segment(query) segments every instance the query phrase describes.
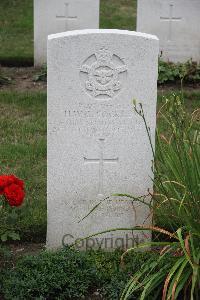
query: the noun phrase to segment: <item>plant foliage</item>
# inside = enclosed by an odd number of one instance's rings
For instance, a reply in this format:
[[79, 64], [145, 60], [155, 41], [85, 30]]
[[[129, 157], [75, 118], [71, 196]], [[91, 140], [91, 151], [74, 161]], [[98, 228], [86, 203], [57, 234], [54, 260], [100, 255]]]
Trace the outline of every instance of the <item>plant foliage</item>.
[[[147, 252], [147, 253], [138, 252], [133, 255], [127, 255], [124, 259], [125, 265], [120, 265], [122, 251], [117, 250], [114, 252], [93, 251], [81, 252], [69, 248], [60, 251], [54, 252], [45, 251], [35, 256], [27, 256], [20, 259], [14, 268], [9, 265], [6, 270], [2, 259], [2, 265], [4, 270], [1, 274], [0, 293], [4, 294], [4, 298], [8, 300], [13, 299], [81, 299], [96, 292], [104, 299], [111, 300], [119, 300], [121, 294], [127, 281], [131, 278], [131, 274], [139, 271], [144, 263], [149, 260], [150, 264], [158, 258], [158, 253]], [[138, 300], [138, 291], [135, 292], [130, 299]], [[161, 263], [165, 264], [170, 259], [166, 257], [166, 259]], [[6, 256], [5, 260], [12, 262], [11, 258]], [[154, 300], [154, 297], [148, 298]], [[160, 270], [158, 266], [157, 271]], [[171, 266], [173, 261], [171, 260]]]
[[[200, 297], [200, 167], [200, 153], [199, 126], [198, 122], [199, 118], [199, 110], [197, 110], [191, 115], [187, 114], [184, 105], [183, 98], [173, 95], [171, 99], [166, 99], [165, 103], [159, 112], [159, 116], [163, 118], [168, 126], [169, 132], [166, 136], [157, 129], [157, 144], [156, 155], [152, 147], [155, 160], [154, 173], [155, 177], [154, 182], [156, 192], [152, 196], [154, 200], [154, 212], [158, 219], [171, 228], [171, 233], [164, 228], [154, 227], [150, 228], [167, 236], [168, 241], [164, 242], [153, 242], [149, 244], [162, 247], [159, 259], [154, 261], [151, 266], [149, 261], [145, 262], [140, 271], [133, 275], [122, 294], [121, 299], [127, 299], [137, 291], [140, 291], [140, 300], [146, 299], [151, 293], [157, 289], [162, 289], [162, 300], [177, 300], [175, 299], [198, 300]], [[167, 260], [158, 273], [157, 268], [160, 263], [169, 253], [176, 258], [171, 268]], [[141, 104], [139, 110], [135, 105], [135, 111], [143, 118], [151, 144], [150, 132], [146, 122], [142, 106]], [[160, 296], [156, 294], [154, 299], [160, 299]], [[127, 253], [131, 251], [135, 249], [129, 249]]]
[[161, 84], [179, 81], [184, 79], [184, 82], [191, 83], [199, 83], [200, 81], [200, 64], [197, 63], [190, 60], [185, 63], [180, 63], [174, 64], [176, 63], [165, 62], [161, 60], [159, 62], [159, 67], [158, 72], [159, 74], [158, 79], [158, 83]]
[[43, 65], [40, 71], [37, 75], [34, 76], [34, 81], [36, 82], [40, 81], [45, 82], [47, 81], [47, 65], [45, 65], [47, 64]]
[[12, 80], [11, 79], [11, 78], [4, 75], [1, 70], [1, 66], [0, 69], [0, 87], [4, 85], [6, 85], [10, 84]]

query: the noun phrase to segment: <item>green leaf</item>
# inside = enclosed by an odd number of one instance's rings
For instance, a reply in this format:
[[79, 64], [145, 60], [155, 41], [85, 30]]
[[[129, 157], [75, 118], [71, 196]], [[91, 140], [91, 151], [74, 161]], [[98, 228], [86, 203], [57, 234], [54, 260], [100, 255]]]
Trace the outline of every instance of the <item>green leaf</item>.
[[20, 240], [20, 237], [18, 233], [13, 232], [9, 232], [8, 235], [11, 239], [12, 237], [12, 240]]
[[8, 233], [7, 232], [1, 235], [1, 240], [2, 242], [6, 242], [8, 239]]

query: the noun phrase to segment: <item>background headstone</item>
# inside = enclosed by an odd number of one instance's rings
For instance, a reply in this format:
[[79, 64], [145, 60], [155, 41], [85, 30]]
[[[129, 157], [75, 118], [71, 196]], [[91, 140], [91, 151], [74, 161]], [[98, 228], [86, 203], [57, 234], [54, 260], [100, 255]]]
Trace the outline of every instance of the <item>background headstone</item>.
[[200, 1], [198, 0], [138, 0], [137, 19], [137, 32], [144, 32], [154, 34], [159, 38], [160, 44], [160, 53], [162, 53], [162, 59], [166, 61], [177, 62], [185, 62], [191, 59], [198, 62], [200, 61]]
[[[143, 121], [134, 111], [132, 102], [133, 98], [142, 103], [146, 114], [147, 121], [151, 129], [153, 144], [156, 120], [157, 75], [158, 65], [158, 39], [150, 35], [127, 31], [113, 30], [85, 30], [63, 33], [49, 36], [48, 45], [48, 221], [47, 244], [48, 248], [55, 248], [61, 246], [63, 236], [66, 235], [65, 242], [71, 243], [80, 238], [111, 228], [128, 228], [141, 224], [152, 224], [149, 210], [146, 206], [139, 203], [132, 203], [124, 198], [119, 197], [104, 201], [98, 208], [83, 221], [79, 222], [100, 201], [114, 193], [124, 193], [136, 196], [146, 195], [152, 188], [152, 153]], [[98, 247], [99, 243], [103, 248], [112, 248], [132, 246], [139, 241], [146, 241], [152, 238], [150, 233], [120, 231], [99, 236], [88, 242], [90, 246]], [[88, 244], [83, 243], [81, 248], [88, 248]]]
[[47, 38], [49, 34], [51, 34], [73, 30], [82, 29], [99, 29], [99, 12], [100, 0], [34, 0], [34, 66], [40, 66], [46, 62], [47, 58]]

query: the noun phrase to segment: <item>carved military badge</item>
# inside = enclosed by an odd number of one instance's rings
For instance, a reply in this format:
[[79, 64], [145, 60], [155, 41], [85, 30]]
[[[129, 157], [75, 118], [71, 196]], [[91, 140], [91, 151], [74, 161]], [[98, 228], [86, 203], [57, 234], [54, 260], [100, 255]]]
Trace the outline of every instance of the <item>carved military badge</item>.
[[102, 99], [106, 98], [107, 99], [112, 98], [122, 89], [123, 81], [124, 75], [127, 71], [127, 67], [123, 61], [117, 56], [112, 53], [105, 48], [100, 50], [93, 55], [86, 59], [81, 68], [80, 72], [87, 75], [84, 83], [86, 91], [91, 95], [97, 99]]

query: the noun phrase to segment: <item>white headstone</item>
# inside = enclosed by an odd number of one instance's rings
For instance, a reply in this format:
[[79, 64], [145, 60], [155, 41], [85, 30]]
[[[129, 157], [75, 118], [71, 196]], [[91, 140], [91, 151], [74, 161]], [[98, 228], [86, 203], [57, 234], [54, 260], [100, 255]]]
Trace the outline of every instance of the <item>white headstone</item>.
[[[156, 121], [156, 112], [158, 53], [158, 39], [153, 36], [129, 31], [111, 30], [85, 30], [63, 33], [49, 36], [48, 45], [48, 222], [47, 247], [54, 248], [61, 246], [63, 237], [65, 244], [101, 231], [113, 228], [128, 228], [141, 224], [147, 224], [151, 223], [149, 208], [138, 202], [133, 203], [124, 198], [117, 197], [105, 201], [85, 219], [79, 222], [96, 205], [106, 197], [114, 193], [123, 193], [139, 196], [148, 194], [148, 189], [152, 190], [152, 153], [143, 121], [134, 111], [132, 100], [136, 99], [141, 102], [146, 113], [147, 122], [151, 129], [153, 144]], [[123, 231], [108, 233], [82, 243], [82, 248], [97, 247], [101, 244], [102, 248], [111, 248], [134, 246], [138, 241], [151, 240], [151, 234], [142, 232], [128, 232]]]
[[99, 29], [99, 14], [100, 0], [34, 0], [34, 66], [40, 66], [47, 62], [47, 39], [48, 35], [57, 33], [62, 32], [81, 29]]
[[137, 31], [155, 34], [160, 39], [160, 51], [163, 60], [174, 62], [185, 62], [191, 59], [198, 62], [200, 61], [200, 0], [138, 0], [137, 21]]

